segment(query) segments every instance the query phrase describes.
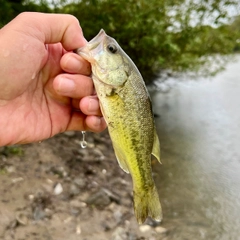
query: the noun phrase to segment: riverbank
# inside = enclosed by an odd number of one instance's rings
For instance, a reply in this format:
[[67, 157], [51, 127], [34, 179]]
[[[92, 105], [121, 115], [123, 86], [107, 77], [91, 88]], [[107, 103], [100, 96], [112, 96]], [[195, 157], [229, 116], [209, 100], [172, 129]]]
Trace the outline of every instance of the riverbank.
[[9, 240], [32, 240], [36, 239], [41, 240], [77, 240], [81, 239], [88, 240], [92, 239], [101, 240], [109, 239], [114, 240], [130, 240], [147, 239], [151, 240], [160, 239], [164, 239], [167, 233], [167, 229], [161, 225], [156, 225], [150, 221], [140, 227], [135, 220], [132, 204], [132, 185], [130, 176], [121, 170], [116, 160], [107, 131], [100, 134], [87, 133], [86, 139], [89, 147], [82, 149], [80, 143], [83, 135], [79, 132], [71, 132], [59, 135], [51, 139], [38, 143], [14, 147], [0, 148], [0, 239]]

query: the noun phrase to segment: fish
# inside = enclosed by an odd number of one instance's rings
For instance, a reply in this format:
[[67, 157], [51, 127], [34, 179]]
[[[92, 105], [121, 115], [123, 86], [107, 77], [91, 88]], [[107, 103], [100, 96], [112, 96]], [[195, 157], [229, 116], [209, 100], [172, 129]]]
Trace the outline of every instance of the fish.
[[162, 210], [158, 193], [152, 175], [152, 166], [151, 168], [152, 154], [160, 163], [160, 144], [156, 130], [150, 97], [143, 79], [137, 67], [131, 59], [120, 46], [115, 39], [107, 35], [102, 28], [99, 33], [90, 41], [84, 46], [74, 51], [84, 58], [91, 64], [92, 72], [92, 78], [97, 95], [99, 99], [101, 111], [108, 126], [108, 130], [116, 157], [121, 168], [127, 173], [131, 174], [133, 186], [133, 203], [135, 216], [139, 224], [143, 224], [148, 216], [159, 222], [162, 220]]

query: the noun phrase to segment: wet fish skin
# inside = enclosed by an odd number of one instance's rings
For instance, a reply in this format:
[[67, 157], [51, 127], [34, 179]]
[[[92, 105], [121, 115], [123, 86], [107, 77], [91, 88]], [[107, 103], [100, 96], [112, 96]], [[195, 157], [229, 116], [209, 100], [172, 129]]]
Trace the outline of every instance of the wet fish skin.
[[133, 182], [134, 208], [136, 218], [140, 224], [144, 222], [149, 215], [151, 217], [157, 221], [161, 221], [162, 217], [162, 211], [158, 195], [152, 175], [151, 162], [151, 153], [160, 161], [160, 149], [159, 142], [154, 122], [150, 98], [144, 82], [140, 73], [135, 65], [114, 39], [110, 37], [102, 29], [98, 35], [82, 48], [76, 50], [76, 52], [91, 63], [92, 69], [92, 77], [97, 94], [100, 101], [100, 106], [107, 125], [117, 159], [122, 169], [126, 172], [131, 174]]

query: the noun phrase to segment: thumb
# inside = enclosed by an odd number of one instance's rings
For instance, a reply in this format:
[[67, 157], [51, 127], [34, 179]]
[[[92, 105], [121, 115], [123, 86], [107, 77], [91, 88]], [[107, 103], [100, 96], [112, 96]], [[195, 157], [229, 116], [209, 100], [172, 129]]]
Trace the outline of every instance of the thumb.
[[23, 24], [25, 31], [30, 31], [30, 33], [41, 41], [46, 44], [50, 44], [54, 43], [61, 42], [63, 46], [66, 50], [72, 50], [81, 47], [87, 43], [84, 37], [78, 20], [74, 16], [66, 14], [51, 14], [31, 12], [24, 12], [17, 16], [18, 20], [18, 23]]

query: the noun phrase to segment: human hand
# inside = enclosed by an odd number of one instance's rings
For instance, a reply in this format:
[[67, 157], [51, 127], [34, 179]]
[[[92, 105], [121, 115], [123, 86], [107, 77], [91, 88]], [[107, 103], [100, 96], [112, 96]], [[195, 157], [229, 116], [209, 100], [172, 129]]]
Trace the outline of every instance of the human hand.
[[88, 130], [98, 132], [105, 129], [106, 124], [101, 114], [97, 97], [93, 95], [94, 89], [92, 81], [89, 75], [91, 71], [90, 65], [78, 55], [73, 53], [72, 50], [81, 47], [86, 43], [77, 19], [70, 15], [58, 14], [28, 13], [22, 13], [0, 30], [0, 146], [12, 144], [33, 142], [42, 140], [53, 136], [58, 133], [70, 130]]

